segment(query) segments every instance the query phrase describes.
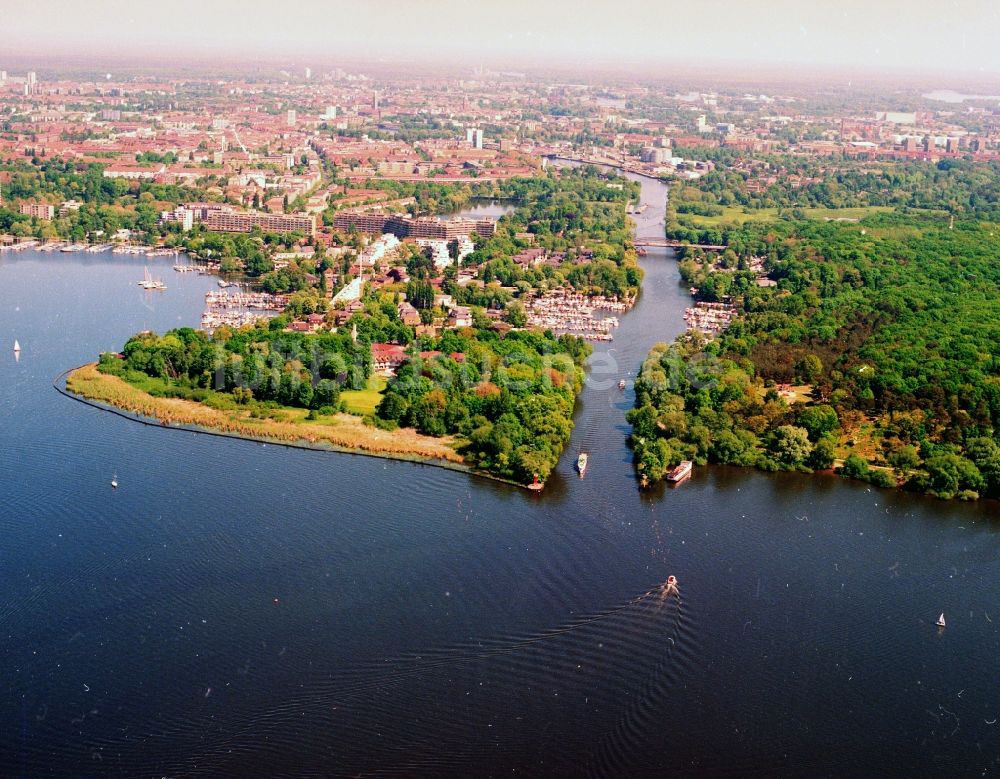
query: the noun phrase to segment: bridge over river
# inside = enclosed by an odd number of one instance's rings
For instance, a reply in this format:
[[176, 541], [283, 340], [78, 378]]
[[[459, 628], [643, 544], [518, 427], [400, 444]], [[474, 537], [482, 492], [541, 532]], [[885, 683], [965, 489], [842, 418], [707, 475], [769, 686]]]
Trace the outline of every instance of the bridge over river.
[[687, 246], [695, 247], [708, 250], [722, 251], [729, 247], [724, 245], [694, 244], [664, 239], [644, 238], [634, 240], [634, 246], [646, 248], [652, 247], [669, 248], [679, 248]]

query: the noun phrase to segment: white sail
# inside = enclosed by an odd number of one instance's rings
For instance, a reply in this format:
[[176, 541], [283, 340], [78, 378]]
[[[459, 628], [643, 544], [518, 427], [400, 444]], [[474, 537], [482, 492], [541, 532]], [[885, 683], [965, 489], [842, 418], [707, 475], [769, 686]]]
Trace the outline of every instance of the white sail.
[[21, 348], [18, 341], [15, 339], [13, 348], [14, 352], [20, 352]]
[[941, 627], [943, 627], [946, 625], [945, 616], [942, 612], [938, 619], [936, 624]]

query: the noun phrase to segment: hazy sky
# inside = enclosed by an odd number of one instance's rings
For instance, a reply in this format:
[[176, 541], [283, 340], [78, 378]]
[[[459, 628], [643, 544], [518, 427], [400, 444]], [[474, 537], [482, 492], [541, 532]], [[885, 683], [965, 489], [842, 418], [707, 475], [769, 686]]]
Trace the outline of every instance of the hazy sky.
[[813, 0], [504, 0], [302, 0], [290, 2], [255, 0], [208, 0], [181, 3], [145, 0], [0, 0], [0, 69], [4, 53], [153, 53], [159, 58], [172, 52], [198, 52], [207, 56], [285, 57], [297, 63], [364, 57], [451, 59], [505, 63], [513, 68], [536, 60], [625, 64], [641, 60], [694, 65], [731, 60], [950, 71], [960, 70], [1000, 74], [1000, 0], [842, 0], [836, 3]]

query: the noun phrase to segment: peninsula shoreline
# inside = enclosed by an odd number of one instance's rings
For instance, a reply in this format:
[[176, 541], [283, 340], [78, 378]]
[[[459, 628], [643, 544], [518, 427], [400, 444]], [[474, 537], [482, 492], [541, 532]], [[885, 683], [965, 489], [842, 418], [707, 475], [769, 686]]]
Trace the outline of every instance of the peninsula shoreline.
[[[354, 447], [316, 436], [311, 441], [307, 430], [300, 437], [288, 436], [287, 424], [264, 420], [255, 420], [254, 427], [261, 427], [259, 432], [247, 429], [250, 425], [227, 419], [236, 429], [228, 431], [205, 421], [178, 421], [175, 415], [186, 410], [204, 415], [213, 411], [196, 402], [173, 398], [157, 398], [131, 385], [117, 377], [99, 373], [96, 363], [92, 362], [66, 370], [53, 380], [53, 387], [66, 397], [92, 407], [144, 425], [230, 439], [234, 439], [298, 449], [356, 455], [414, 463], [456, 471], [529, 490], [528, 486], [487, 473], [465, 464], [462, 457], [440, 440], [409, 432], [422, 443], [430, 442], [442, 449], [448, 449], [455, 459], [425, 454], [414, 448], [408, 449], [404, 447], [391, 451], [361, 446]], [[131, 397], [144, 403], [142, 409], [137, 410], [113, 401], [111, 392], [99, 392], [97, 388], [108, 390], [124, 386]], [[359, 421], [351, 426], [353, 432], [369, 433], [371, 437], [364, 442], [371, 447], [384, 442], [385, 431], [369, 428]], [[308, 431], [315, 431], [319, 426], [310, 426]], [[398, 441], [398, 430], [391, 434]], [[269, 422], [272, 435], [268, 435]]]

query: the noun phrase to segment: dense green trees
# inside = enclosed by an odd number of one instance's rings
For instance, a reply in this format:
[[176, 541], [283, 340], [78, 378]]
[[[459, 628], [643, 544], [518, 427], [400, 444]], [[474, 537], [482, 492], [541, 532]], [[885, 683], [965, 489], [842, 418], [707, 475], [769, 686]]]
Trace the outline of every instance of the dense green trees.
[[1000, 162], [981, 162], [947, 159], [939, 162], [915, 161], [884, 161], [876, 167], [864, 162], [840, 159], [834, 163], [805, 156], [765, 155], [754, 168], [719, 167], [699, 180], [697, 187], [678, 187], [672, 194], [675, 213], [711, 216], [722, 213], [721, 206], [737, 205], [758, 208], [895, 206], [901, 208], [934, 209], [972, 213], [993, 220], [1000, 218]]
[[370, 372], [370, 349], [367, 342], [354, 343], [349, 335], [331, 334], [314, 335], [276, 331], [262, 325], [233, 331], [221, 327], [212, 338], [201, 331], [185, 328], [172, 330], [161, 336], [151, 333], [137, 334], [124, 345], [121, 361], [105, 354], [100, 369], [141, 383], [141, 375], [165, 380], [170, 392], [187, 398], [198, 389], [228, 392], [241, 404], [254, 400], [301, 408], [337, 408], [341, 388], [362, 388]]
[[[465, 265], [480, 267], [480, 276], [486, 282], [497, 282], [509, 288], [525, 283], [528, 288], [549, 289], [569, 285], [580, 291], [622, 296], [635, 295], [641, 282], [642, 272], [636, 261], [626, 216], [626, 204], [638, 199], [639, 185], [626, 178], [602, 172], [592, 167], [563, 169], [541, 177], [512, 179], [501, 184], [501, 193], [519, 203], [515, 211], [501, 219], [496, 235], [478, 242], [475, 251], [465, 259]], [[534, 246], [541, 247], [561, 258], [559, 263], [525, 268], [511, 259], [522, 250]], [[477, 293], [457, 286], [452, 292], [461, 302], [472, 303], [467, 297]]]
[[[742, 265], [749, 256], [765, 257], [765, 268], [777, 287], [735, 286], [743, 271], [703, 267], [694, 256], [681, 264], [686, 278], [731, 277], [730, 290], [740, 316], [710, 345], [696, 338], [654, 348], [637, 381], [637, 408], [630, 413], [639, 474], [653, 480], [680, 458], [772, 468], [828, 468], [838, 450], [847, 455], [841, 473], [891, 487], [898, 476], [912, 487], [944, 497], [1000, 496], [998, 445], [1000, 426], [1000, 363], [995, 349], [1000, 340], [1000, 247], [991, 236], [997, 227], [992, 223], [956, 222], [952, 229], [947, 219], [883, 213], [856, 224], [801, 222], [744, 225], [730, 233], [730, 244]], [[789, 404], [768, 387], [775, 382], [811, 384], [813, 402]], [[866, 457], [851, 453], [852, 443], [863, 444]], [[851, 435], [841, 435], [848, 419]]]
[[[382, 420], [433, 435], [454, 434], [466, 441], [461, 450], [471, 463], [494, 474], [524, 483], [536, 476], [545, 481], [571, 435], [573, 403], [583, 384], [582, 365], [590, 351], [589, 345], [568, 335], [555, 340], [551, 335], [530, 331], [513, 331], [502, 337], [493, 331], [469, 329], [446, 332], [438, 339], [424, 338], [412, 346], [411, 357], [390, 381], [376, 413]], [[431, 352], [430, 356], [420, 357], [421, 352]]]

